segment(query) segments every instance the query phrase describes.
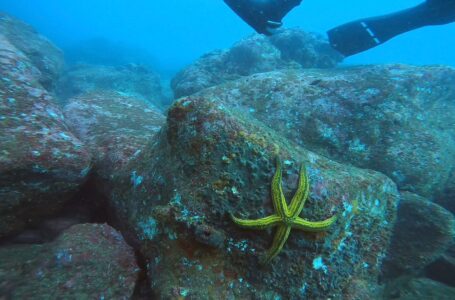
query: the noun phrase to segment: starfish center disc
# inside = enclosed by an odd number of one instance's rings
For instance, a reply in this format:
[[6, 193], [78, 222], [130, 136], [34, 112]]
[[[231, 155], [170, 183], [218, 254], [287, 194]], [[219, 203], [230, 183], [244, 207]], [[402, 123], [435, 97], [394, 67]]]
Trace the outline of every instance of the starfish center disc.
[[283, 223], [288, 226], [290, 226], [294, 223], [295, 219], [296, 218], [288, 217], [284, 217], [283, 219]]

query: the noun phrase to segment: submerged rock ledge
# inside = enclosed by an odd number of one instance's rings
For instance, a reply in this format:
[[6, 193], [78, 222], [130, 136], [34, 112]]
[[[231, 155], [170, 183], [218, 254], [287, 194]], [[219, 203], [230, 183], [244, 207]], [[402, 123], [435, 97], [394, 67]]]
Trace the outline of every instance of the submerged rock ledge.
[[[397, 183], [400, 189], [409, 191], [431, 199], [450, 197], [453, 193], [454, 182], [453, 167], [455, 163], [455, 128], [453, 118], [455, 114], [455, 68], [440, 66], [421, 67], [402, 65], [379, 65], [350, 68], [299, 70], [286, 70], [257, 74], [201, 91], [197, 96], [217, 101], [228, 107], [234, 107], [246, 114], [252, 119], [259, 120], [285, 137], [303, 147], [340, 162], [383, 172]], [[447, 203], [453, 202], [447, 199]]]
[[[168, 111], [168, 120], [154, 143], [150, 143], [134, 161], [113, 176], [110, 196], [114, 209], [124, 223], [124, 230], [134, 233], [143, 255], [149, 260], [148, 268], [152, 287], [162, 299], [183, 293], [196, 298], [265, 295], [272, 297], [300, 298], [340, 297], [354, 280], [377, 281], [393, 227], [398, 199], [398, 195], [395, 184], [382, 174], [336, 163], [306, 150], [267, 127], [220, 103], [203, 97], [189, 97], [179, 101]], [[326, 236], [310, 236], [294, 231], [279, 257], [270, 265], [260, 270], [258, 263], [259, 257], [269, 248], [273, 235], [266, 232], [256, 233], [239, 229], [230, 219], [228, 214], [256, 218], [271, 214], [270, 185], [277, 154], [283, 159], [285, 167], [285, 194], [291, 193], [297, 180], [300, 161], [304, 162], [310, 172], [311, 194], [303, 216], [311, 220], [323, 219], [336, 213], [340, 217]]]

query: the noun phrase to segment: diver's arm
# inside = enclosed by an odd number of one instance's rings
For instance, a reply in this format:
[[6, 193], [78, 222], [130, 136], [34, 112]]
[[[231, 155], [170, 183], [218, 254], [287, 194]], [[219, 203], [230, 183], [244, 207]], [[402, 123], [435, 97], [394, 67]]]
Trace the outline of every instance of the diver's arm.
[[381, 44], [398, 35], [424, 26], [447, 24], [455, 21], [455, 0], [429, 0], [417, 6], [395, 13], [383, 16], [363, 19], [348, 23], [335, 28], [328, 31], [329, 40], [332, 46], [345, 56], [349, 56], [369, 49]]

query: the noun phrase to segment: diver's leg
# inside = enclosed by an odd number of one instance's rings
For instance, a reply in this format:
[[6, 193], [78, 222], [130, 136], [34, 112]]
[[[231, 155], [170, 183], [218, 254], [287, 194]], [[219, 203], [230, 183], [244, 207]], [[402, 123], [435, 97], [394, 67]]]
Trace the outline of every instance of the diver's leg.
[[329, 40], [332, 46], [345, 56], [349, 56], [369, 49], [381, 44], [398, 35], [411, 30], [430, 25], [440, 25], [455, 22], [455, 0], [429, 0], [418, 6], [392, 14], [383, 16], [359, 20], [342, 25], [328, 31]]
[[275, 29], [281, 26], [283, 17], [292, 9], [300, 4], [302, 0], [224, 0], [224, 2], [246, 22], [259, 33], [268, 35], [272, 34], [273, 29]]

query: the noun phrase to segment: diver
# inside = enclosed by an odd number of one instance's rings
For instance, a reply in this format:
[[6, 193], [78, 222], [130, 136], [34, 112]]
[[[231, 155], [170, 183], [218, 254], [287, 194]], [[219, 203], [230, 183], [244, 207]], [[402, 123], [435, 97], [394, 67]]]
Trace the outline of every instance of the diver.
[[[455, 0], [426, 0], [426, 1], [414, 7], [390, 14], [381, 16], [362, 19], [350, 22], [334, 28], [327, 32], [330, 43], [332, 47], [345, 56], [350, 56], [364, 51], [384, 43], [397, 35], [422, 27], [432, 25], [441, 25], [455, 22]], [[282, 20], [288, 12], [300, 4], [303, 0], [224, 0], [224, 2], [246, 22], [259, 33], [267, 35], [271, 35], [278, 28], [282, 26]]]

